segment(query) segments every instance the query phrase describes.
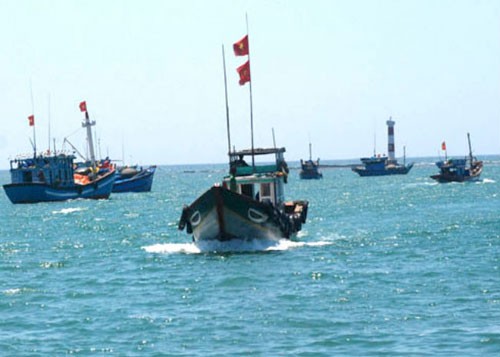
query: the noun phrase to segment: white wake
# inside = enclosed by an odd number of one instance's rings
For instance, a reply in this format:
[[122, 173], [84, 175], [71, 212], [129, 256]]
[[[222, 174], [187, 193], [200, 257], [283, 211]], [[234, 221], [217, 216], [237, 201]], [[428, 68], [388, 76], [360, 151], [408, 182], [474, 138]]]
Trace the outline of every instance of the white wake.
[[142, 247], [147, 253], [172, 254], [180, 253], [185, 254], [215, 253], [234, 252], [236, 253], [247, 252], [283, 251], [303, 247], [316, 247], [334, 244], [330, 241], [307, 242], [293, 241], [285, 239], [276, 241], [260, 239], [246, 240], [239, 240], [235, 239], [226, 242], [212, 241], [192, 243], [172, 243], [156, 244]]

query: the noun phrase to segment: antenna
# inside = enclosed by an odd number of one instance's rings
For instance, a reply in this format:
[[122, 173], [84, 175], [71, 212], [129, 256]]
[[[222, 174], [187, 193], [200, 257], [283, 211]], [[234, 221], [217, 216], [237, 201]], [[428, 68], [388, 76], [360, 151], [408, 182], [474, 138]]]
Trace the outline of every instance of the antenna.
[[[255, 174], [255, 164], [254, 145], [254, 141], [253, 120], [253, 110], [252, 89], [252, 80], [249, 81], [250, 104], [250, 108], [251, 128], [251, 139], [252, 161], [252, 170]], [[249, 39], [249, 33], [248, 16], [246, 12], [246, 17], [247, 35]], [[248, 60], [250, 72], [251, 73], [250, 49], [248, 52]]]

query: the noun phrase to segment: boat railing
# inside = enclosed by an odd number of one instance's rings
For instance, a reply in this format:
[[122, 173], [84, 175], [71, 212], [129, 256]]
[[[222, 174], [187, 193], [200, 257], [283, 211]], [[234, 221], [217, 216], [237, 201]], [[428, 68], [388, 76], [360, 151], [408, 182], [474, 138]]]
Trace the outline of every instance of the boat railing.
[[236, 168], [236, 176], [245, 176], [255, 174], [261, 174], [274, 172], [278, 171], [277, 169], [277, 165], [273, 164], [269, 164], [271, 165], [263, 165], [255, 166], [255, 168], [254, 168], [250, 166], [241, 166]]

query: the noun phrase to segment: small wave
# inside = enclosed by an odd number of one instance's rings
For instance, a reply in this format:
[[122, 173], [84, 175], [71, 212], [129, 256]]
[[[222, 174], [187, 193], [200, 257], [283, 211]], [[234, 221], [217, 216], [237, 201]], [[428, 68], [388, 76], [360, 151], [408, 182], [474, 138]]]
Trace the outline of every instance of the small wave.
[[13, 288], [11, 289], [7, 289], [2, 292], [6, 295], [13, 295], [21, 293], [21, 289], [19, 288]]
[[487, 184], [492, 183], [496, 183], [496, 181], [492, 179], [484, 178], [486, 179], [484, 179], [480, 181], [478, 181], [478, 183], [482, 183]]
[[52, 211], [52, 214], [68, 214], [80, 211], [83, 211], [87, 209], [80, 207], [75, 207], [73, 208], [65, 208], [58, 211]]
[[281, 251], [303, 247], [316, 247], [334, 244], [331, 242], [326, 241], [310, 242], [300, 242], [284, 239], [277, 241], [260, 239], [248, 240], [239, 240], [235, 239], [227, 242], [211, 241], [192, 243], [172, 243], [158, 244], [142, 247], [147, 253], [155, 253], [170, 254], [174, 253], [193, 254], [216, 252], [233, 252], [237, 253], [248, 252]]

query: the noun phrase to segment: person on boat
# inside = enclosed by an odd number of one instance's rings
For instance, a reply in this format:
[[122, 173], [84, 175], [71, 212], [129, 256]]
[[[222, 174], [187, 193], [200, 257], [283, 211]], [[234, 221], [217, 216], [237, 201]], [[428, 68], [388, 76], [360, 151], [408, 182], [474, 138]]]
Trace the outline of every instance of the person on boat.
[[244, 166], [242, 167], [249, 166], [243, 158], [243, 155], [239, 155], [238, 161], [237, 159], [234, 163], [235, 166], [239, 167]]
[[38, 174], [38, 178], [40, 182], [45, 182], [45, 176], [43, 171], [41, 170], [39, 170]]

